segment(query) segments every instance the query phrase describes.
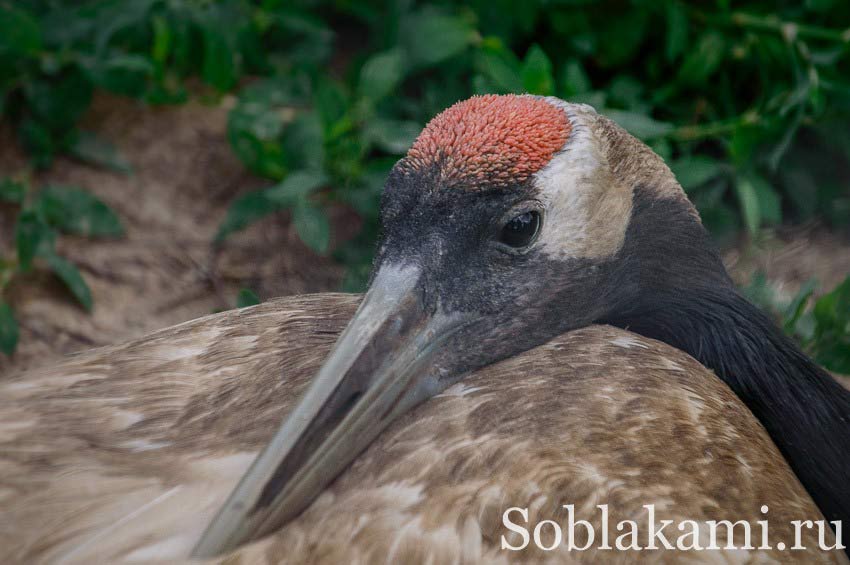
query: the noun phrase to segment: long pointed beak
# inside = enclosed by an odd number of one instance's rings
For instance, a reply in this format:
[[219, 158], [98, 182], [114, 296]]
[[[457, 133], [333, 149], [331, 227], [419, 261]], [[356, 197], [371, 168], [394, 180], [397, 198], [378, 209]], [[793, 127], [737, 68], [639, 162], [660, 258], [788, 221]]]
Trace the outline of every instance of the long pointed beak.
[[301, 512], [396, 417], [441, 389], [429, 370], [433, 352], [462, 326], [462, 320], [434, 311], [428, 312], [422, 300], [421, 272], [416, 267], [381, 267], [361, 305], [297, 406], [290, 414], [266, 448], [254, 462], [194, 548], [192, 557], [205, 558], [220, 555], [243, 543], [270, 533]]

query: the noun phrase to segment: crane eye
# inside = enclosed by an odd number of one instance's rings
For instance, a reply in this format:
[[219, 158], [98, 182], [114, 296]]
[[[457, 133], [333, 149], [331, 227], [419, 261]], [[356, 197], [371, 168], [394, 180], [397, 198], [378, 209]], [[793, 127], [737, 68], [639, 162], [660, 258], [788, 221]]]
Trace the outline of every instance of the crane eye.
[[538, 234], [541, 222], [540, 213], [536, 211], [528, 211], [513, 218], [505, 224], [500, 233], [499, 238], [500, 242], [512, 248], [521, 248], [526, 247], [534, 241]]

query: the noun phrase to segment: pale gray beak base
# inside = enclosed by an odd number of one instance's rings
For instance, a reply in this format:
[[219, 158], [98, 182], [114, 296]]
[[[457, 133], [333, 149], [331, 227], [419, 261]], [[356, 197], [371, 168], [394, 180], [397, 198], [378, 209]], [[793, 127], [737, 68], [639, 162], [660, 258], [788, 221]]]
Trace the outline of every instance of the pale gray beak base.
[[391, 265], [380, 268], [361, 305], [297, 406], [289, 415], [264, 451], [259, 455], [202, 536], [192, 553], [195, 558], [214, 557], [271, 532], [304, 510], [321, 491], [364, 450], [392, 420], [443, 388], [431, 374], [429, 362], [441, 343], [463, 326], [460, 317], [444, 315], [438, 308], [430, 313], [422, 302], [421, 271], [413, 266], [399, 267]]

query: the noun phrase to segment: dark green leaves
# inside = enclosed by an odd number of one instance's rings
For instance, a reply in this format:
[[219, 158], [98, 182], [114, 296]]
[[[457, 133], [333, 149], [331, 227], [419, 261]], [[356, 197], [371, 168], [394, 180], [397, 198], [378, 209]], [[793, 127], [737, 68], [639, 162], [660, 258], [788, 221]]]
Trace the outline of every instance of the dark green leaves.
[[783, 328], [786, 333], [791, 334], [795, 332], [798, 323], [803, 317], [806, 311], [806, 307], [817, 286], [817, 281], [814, 279], [809, 279], [801, 288], [786, 308], [783, 317]]
[[0, 179], [0, 202], [3, 202], [17, 204], [22, 204], [26, 194], [26, 186], [22, 183], [9, 178]]
[[46, 258], [48, 265], [53, 272], [65, 285], [74, 297], [87, 311], [91, 311], [93, 304], [91, 292], [79, 271], [74, 265], [65, 259], [53, 253], [49, 253]]
[[222, 91], [230, 88], [234, 83], [236, 76], [236, 66], [233, 49], [226, 37], [220, 30], [210, 26], [203, 29], [203, 44], [204, 52], [203, 57], [202, 76], [207, 83]]
[[15, 236], [18, 260], [21, 269], [26, 270], [30, 268], [37, 252], [45, 242], [49, 242], [53, 236], [53, 234], [49, 227], [38, 215], [34, 210], [28, 210], [19, 214], [16, 225], [15, 232]]
[[786, 304], [777, 298], [777, 293], [768, 283], [764, 273], [758, 271], [748, 287], [742, 289], [748, 297], [779, 320], [785, 332], [793, 336], [814, 359], [829, 370], [850, 376], [850, 276], [831, 291], [818, 298], [811, 304], [818, 283], [813, 279], [804, 284], [791, 301]]
[[6, 179], [0, 182], [0, 201], [9, 202], [23, 207], [18, 211], [14, 229], [16, 257], [10, 259], [0, 258], [0, 351], [8, 355], [14, 351], [18, 340], [18, 328], [10, 306], [3, 301], [3, 291], [17, 275], [23, 275], [35, 268], [47, 268], [61, 281], [75, 299], [85, 310], [90, 311], [93, 306], [92, 294], [81, 273], [71, 262], [56, 253], [56, 240], [59, 232], [91, 237], [120, 235], [124, 232], [119, 219], [103, 202], [84, 190], [75, 187], [47, 186], [36, 192], [34, 197], [27, 198], [27, 187], [22, 183]]
[[0, 300], [0, 352], [10, 356], [15, 351], [19, 338], [19, 328], [10, 305]]
[[31, 81], [25, 84], [24, 91], [31, 115], [48, 130], [60, 134], [74, 127], [76, 123], [90, 104], [93, 92], [92, 84], [82, 69], [76, 66], [70, 66], [53, 75]]
[[677, 179], [684, 189], [688, 192], [697, 188], [703, 185], [710, 180], [717, 177], [723, 170], [722, 163], [716, 159], [705, 156], [696, 155], [679, 159], [669, 164]]
[[49, 185], [43, 189], [39, 195], [36, 205], [46, 223], [64, 233], [96, 237], [116, 237], [123, 235], [123, 228], [117, 215], [103, 202], [86, 191], [75, 187]]
[[464, 18], [427, 9], [407, 16], [402, 23], [400, 41], [406, 51], [410, 66], [415, 67], [432, 66], [457, 55], [461, 53], [477, 39], [476, 29]]
[[542, 95], [552, 95], [555, 91], [555, 82], [552, 69], [552, 64], [546, 53], [536, 44], [531, 47], [526, 55], [523, 65], [522, 74], [522, 79], [524, 88], [528, 93]]
[[330, 224], [326, 214], [323, 209], [308, 202], [301, 202], [293, 209], [293, 220], [296, 231], [302, 241], [309, 247], [317, 253], [323, 255], [328, 251], [330, 240]]
[[14, 7], [9, 3], [0, 4], [0, 55], [6, 53], [18, 56], [25, 55], [34, 55], [40, 50], [42, 41], [38, 22], [29, 14], [23, 10]]
[[261, 303], [260, 298], [252, 290], [248, 289], [241, 289], [237, 295], [236, 306], [238, 308], [242, 308], [256, 305]]
[[286, 209], [293, 209], [293, 221], [299, 237], [310, 247], [320, 253], [326, 253], [330, 236], [330, 227], [324, 212], [309, 200], [310, 194], [325, 185], [328, 179], [323, 173], [312, 171], [298, 171], [291, 174], [281, 182], [271, 187], [243, 195], [232, 203], [216, 237], [217, 241], [222, 241], [232, 233], [242, 229], [259, 219], [275, 211]]
[[374, 101], [378, 101], [394, 91], [399, 86], [405, 75], [405, 61], [403, 51], [398, 48], [388, 50], [374, 54], [366, 61], [361, 69], [358, 84], [358, 90], [360, 95]]
[[666, 35], [665, 55], [668, 61], [673, 61], [678, 58], [680, 54], [684, 52], [687, 46], [689, 22], [685, 6], [677, 0], [668, 0], [666, 7], [666, 22], [667, 26]]
[[778, 196], [772, 187], [760, 176], [751, 173], [739, 177], [735, 185], [736, 192], [740, 203], [741, 210], [747, 229], [751, 234], [757, 232], [759, 227], [764, 223], [778, 223], [781, 219], [781, 210]]
[[267, 190], [257, 190], [238, 197], [229, 205], [225, 219], [219, 227], [216, 237], [216, 241], [224, 241], [230, 234], [245, 228], [252, 223], [280, 208], [267, 197]]
[[401, 155], [405, 153], [410, 147], [422, 129], [422, 125], [416, 122], [382, 119], [375, 119], [364, 129], [364, 137], [369, 141], [388, 153]]
[[323, 173], [314, 171], [298, 171], [291, 174], [284, 180], [276, 185], [266, 189], [265, 193], [268, 200], [283, 208], [288, 208], [293, 206], [306, 200], [309, 194], [326, 184], [329, 180]]
[[842, 283], [831, 292], [818, 299], [813, 309], [813, 314], [815, 322], [815, 330], [810, 349], [817, 360], [831, 370], [850, 375], [850, 277], [847, 277]]
[[475, 66], [487, 82], [478, 93], [522, 93], [524, 89], [523, 79], [521, 75], [522, 65], [517, 56], [502, 43], [498, 38], [488, 37], [483, 40], [481, 47], [476, 55]]
[[101, 201], [86, 191], [73, 187], [48, 186], [39, 192], [32, 205], [21, 211], [17, 218], [15, 230], [16, 247], [20, 268], [25, 270], [29, 269], [36, 255], [45, 255], [52, 252], [57, 230], [64, 233], [94, 237], [119, 236], [123, 234], [123, 228], [116, 214]]
[[[326, 132], [318, 112], [304, 110], [303, 106], [309, 98], [299, 83], [272, 81], [264, 81], [252, 86], [243, 93], [238, 104], [229, 115], [228, 134], [231, 145], [237, 154], [249, 168], [258, 174], [276, 180], [282, 179], [288, 171], [306, 168], [321, 170], [325, 164]], [[330, 95], [321, 99], [329, 103], [322, 108], [329, 116], [335, 113]]]
[[707, 80], [717, 70], [725, 55], [725, 41], [722, 35], [715, 32], [706, 32], [698, 41], [695, 47], [685, 58], [678, 72], [678, 80], [685, 85], [692, 86], [703, 85]]
[[647, 115], [635, 112], [605, 109], [604, 113], [633, 135], [639, 138], [645, 139], [649, 139], [661, 137], [670, 132], [674, 128], [671, 124], [664, 122], [658, 121]]
[[97, 86], [114, 93], [135, 97], [141, 97], [148, 87], [148, 83], [154, 72], [154, 66], [149, 59], [143, 56], [125, 54], [118, 52], [97, 62], [96, 66], [91, 69], [92, 78]]
[[90, 290], [74, 265], [56, 254], [54, 247], [56, 234], [34, 211], [25, 211], [19, 215], [16, 230], [16, 236], [19, 268], [23, 271], [30, 269], [36, 256], [40, 256], [44, 258], [48, 266], [65, 284], [77, 300], [89, 311], [92, 307], [92, 299]]

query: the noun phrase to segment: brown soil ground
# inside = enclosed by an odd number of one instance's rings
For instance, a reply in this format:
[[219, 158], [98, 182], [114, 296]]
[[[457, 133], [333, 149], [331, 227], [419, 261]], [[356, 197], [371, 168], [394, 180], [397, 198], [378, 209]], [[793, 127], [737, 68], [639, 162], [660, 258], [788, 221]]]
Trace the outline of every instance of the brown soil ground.
[[[17, 281], [9, 292], [22, 328], [19, 349], [12, 359], [0, 355], [0, 376], [15, 368], [26, 368], [49, 362], [61, 355], [126, 339], [232, 306], [240, 288], [251, 288], [264, 299], [280, 295], [338, 290], [344, 271], [329, 259], [315, 255], [298, 240], [286, 213], [276, 214], [233, 236], [218, 253], [210, 245], [230, 201], [239, 193], [269, 184], [247, 173], [230, 150], [226, 138], [226, 104], [209, 106], [193, 103], [181, 107], [149, 108], [124, 99], [100, 98], [84, 122], [84, 127], [113, 142], [134, 167], [135, 174], [126, 176], [93, 168], [67, 159], [59, 159], [49, 171], [36, 175], [36, 183], [57, 183], [83, 186], [107, 202], [121, 216], [127, 231], [126, 239], [101, 241], [67, 237], [60, 240], [60, 252], [79, 266], [96, 299], [93, 314], [86, 314], [51, 275], [39, 270]], [[791, 295], [813, 275], [828, 289], [850, 274], [850, 241], [813, 226], [777, 232], [757, 246], [743, 245], [725, 252], [724, 259], [737, 281], [746, 283], [756, 269], [763, 269], [783, 295]], [[18, 173], [26, 162], [7, 127], [0, 127], [0, 176]], [[334, 210], [332, 216], [338, 241], [351, 236], [358, 230], [355, 216], [344, 210]], [[0, 255], [10, 252], [12, 210], [0, 207]]]
[[802, 284], [815, 277], [819, 284], [816, 295], [832, 289], [850, 275], [850, 237], [830, 232], [815, 223], [801, 226], [785, 227], [771, 233], [765, 233], [761, 241], [754, 243], [743, 241], [739, 245], [724, 252], [724, 262], [737, 284], [747, 284], [756, 271], [764, 271], [771, 285], [782, 300], [788, 300], [794, 296]]
[[[126, 238], [110, 241], [61, 237], [58, 250], [78, 266], [93, 292], [95, 307], [91, 315], [86, 314], [50, 274], [39, 270], [15, 282], [9, 296], [21, 326], [20, 346], [12, 359], [0, 355], [0, 376], [14, 367], [25, 368], [48, 362], [57, 356], [125, 339], [223, 309], [232, 308], [239, 290], [248, 287], [263, 299], [282, 295], [339, 289], [343, 270], [330, 259], [318, 256], [300, 242], [285, 213], [274, 215], [231, 237], [217, 254], [210, 245], [229, 203], [237, 194], [270, 184], [246, 172], [227, 144], [225, 105], [209, 106], [193, 103], [181, 107], [149, 108], [125, 99], [98, 99], [83, 125], [114, 143], [133, 166], [135, 173], [128, 176], [98, 169], [67, 159], [60, 159], [47, 171], [37, 175], [34, 182], [82, 186], [101, 198], [119, 214], [126, 229]], [[0, 130], [0, 176], [18, 173], [26, 163], [7, 126]], [[356, 219], [342, 209], [331, 212], [338, 238], [350, 237], [357, 228]], [[12, 209], [0, 209], [0, 254], [8, 253], [12, 245], [11, 236]]]

